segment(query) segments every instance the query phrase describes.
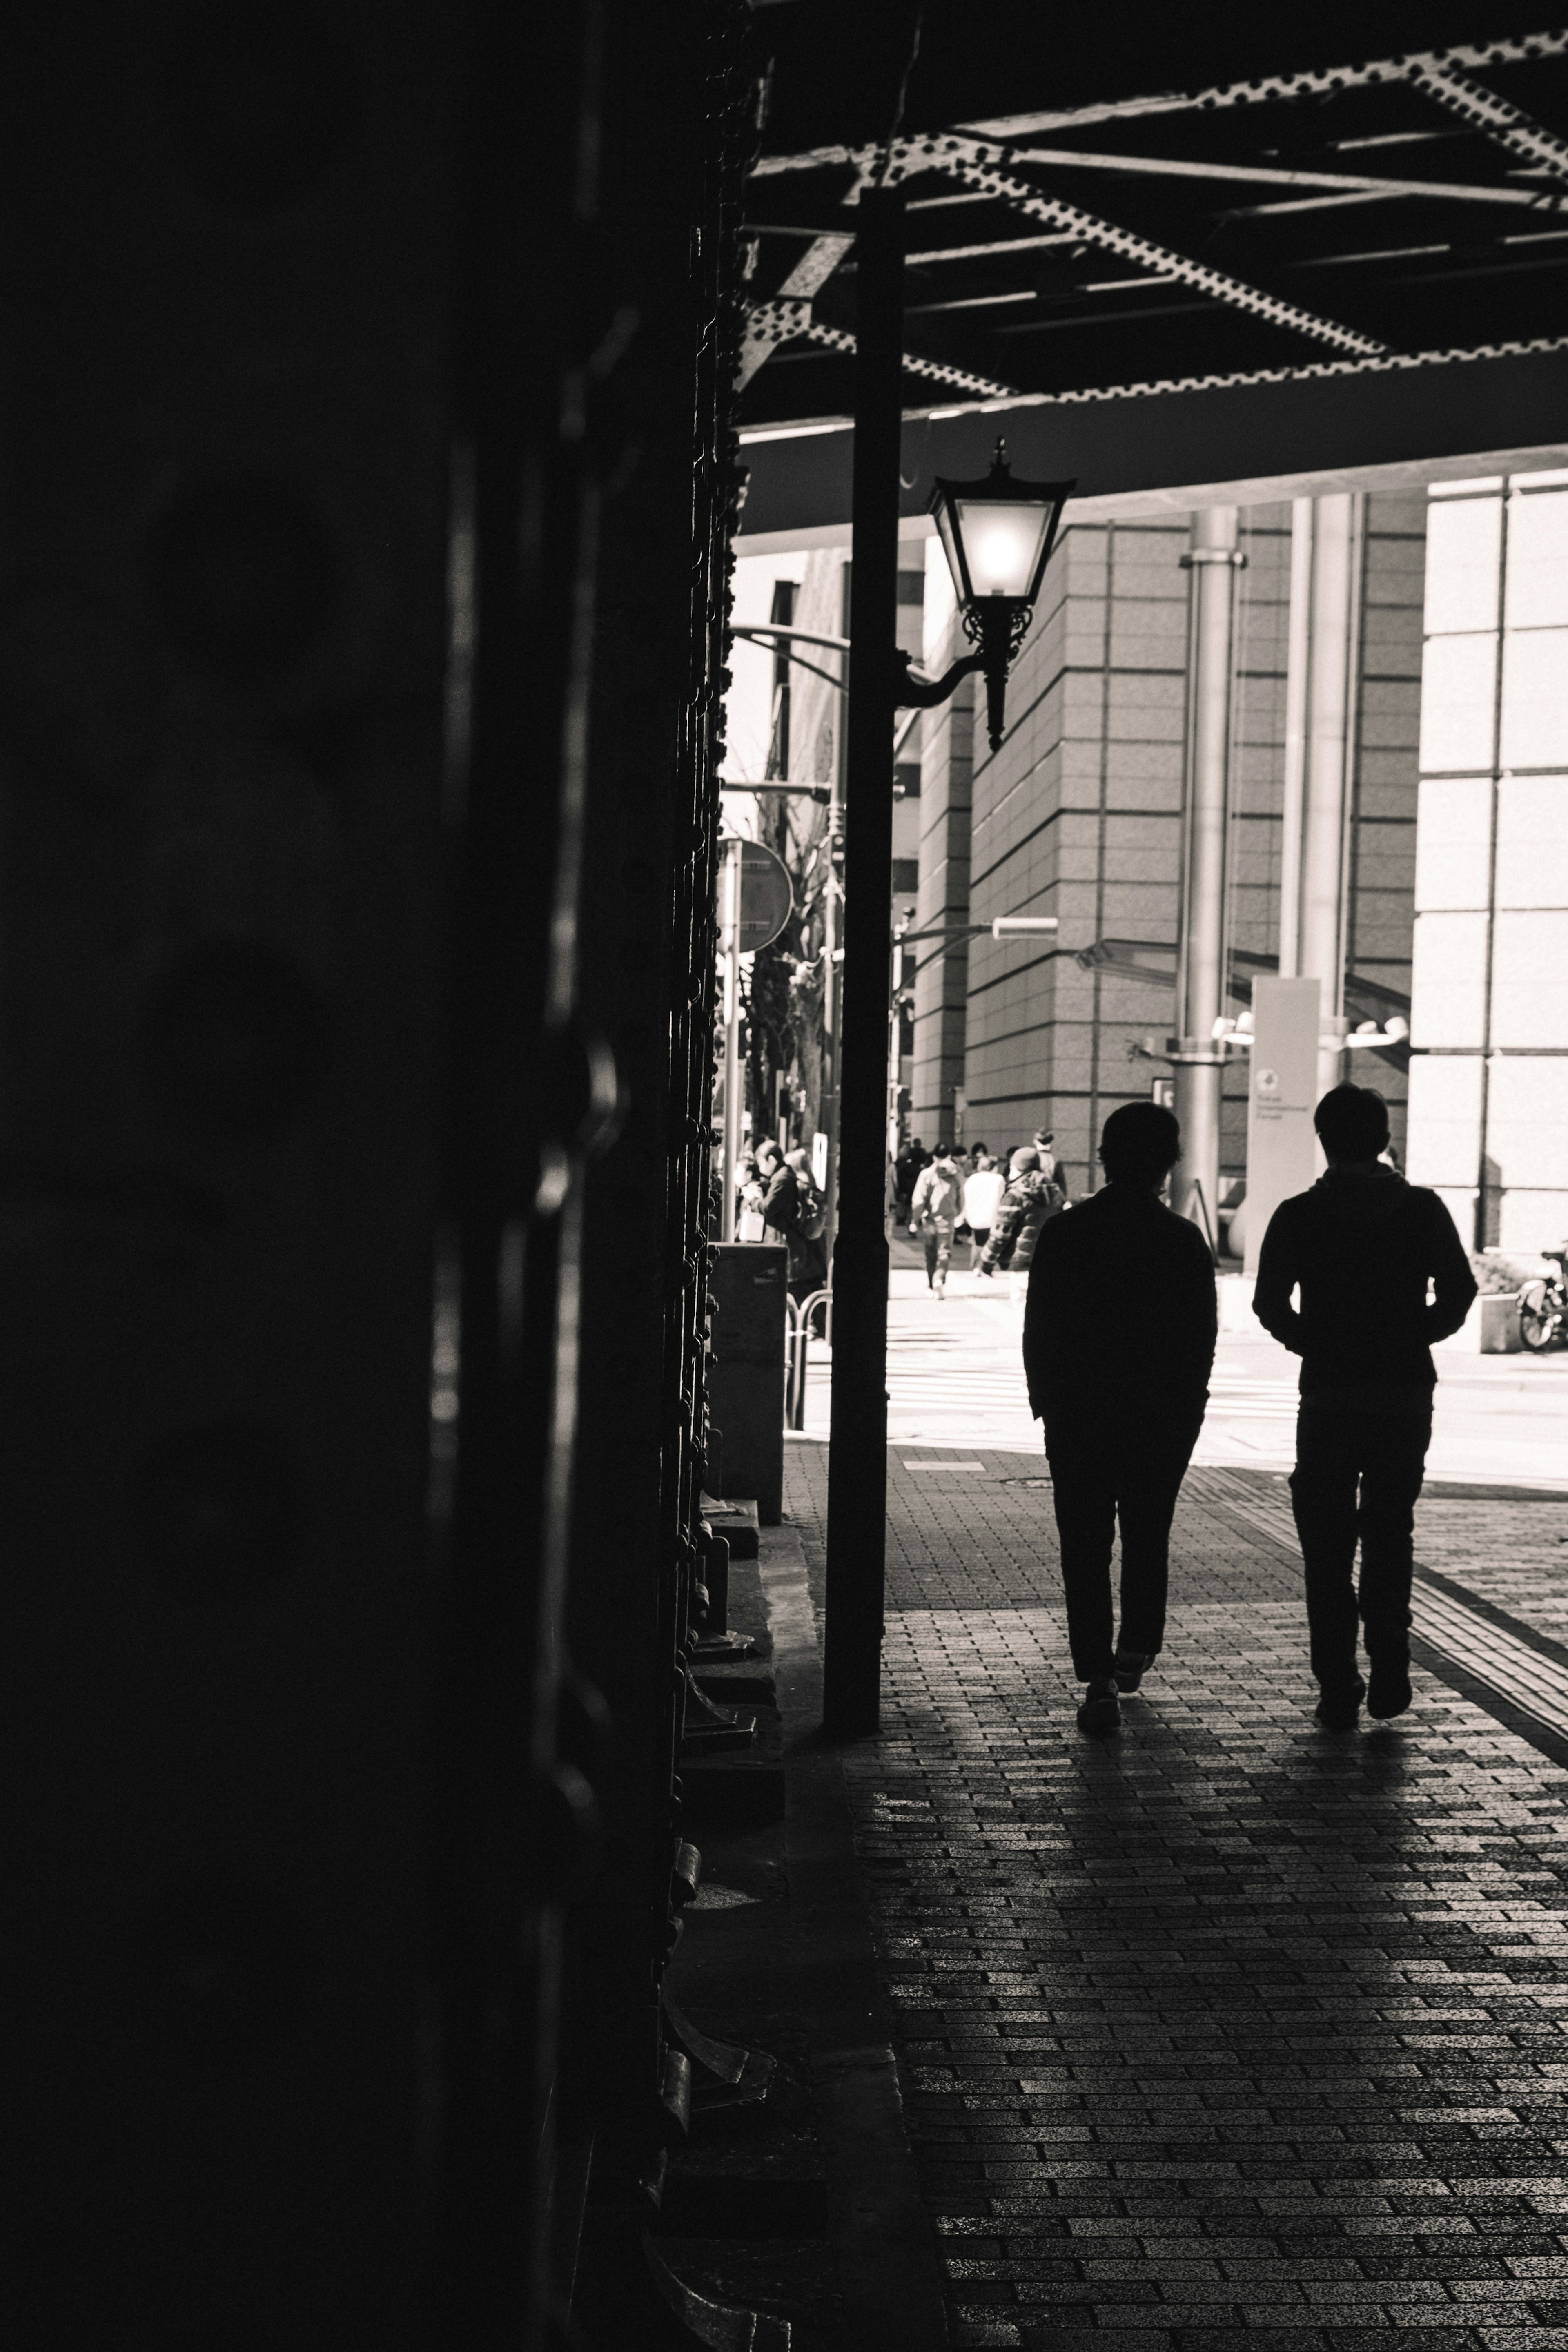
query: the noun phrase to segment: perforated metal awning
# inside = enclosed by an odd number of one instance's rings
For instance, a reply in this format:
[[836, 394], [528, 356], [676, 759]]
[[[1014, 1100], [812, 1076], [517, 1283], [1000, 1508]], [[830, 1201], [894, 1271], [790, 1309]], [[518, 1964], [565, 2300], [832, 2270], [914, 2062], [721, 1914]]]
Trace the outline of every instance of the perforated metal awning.
[[[1117, 446], [1142, 449], [1081, 488], [1200, 478], [1234, 436], [1226, 417], [1277, 421], [1243, 433], [1245, 464], [1211, 472], [1283, 473], [1312, 417], [1339, 419], [1317, 458], [1326, 467], [1389, 458], [1405, 417], [1416, 459], [1443, 442], [1446, 418], [1465, 417], [1458, 447], [1532, 446], [1553, 439], [1568, 375], [1568, 26], [1500, 31], [1478, 21], [1437, 48], [1402, 46], [1413, 24], [1451, 32], [1452, 8], [1300, 11], [1281, 27], [1251, 21], [1183, 39], [1194, 79], [1173, 89], [1153, 79], [1173, 53], [1158, 13], [1137, 5], [1104, 11], [1111, 33], [1070, 16], [946, 7], [924, 25], [896, 136], [877, 131], [873, 66], [834, 80], [816, 0], [762, 13], [775, 52], [772, 111], [747, 196], [753, 257], [742, 372], [748, 428], [821, 426], [848, 419], [852, 372], [856, 204], [873, 176], [903, 183], [909, 201], [904, 408], [934, 429], [1002, 404], [1030, 434], [1100, 448], [1111, 420], [1071, 420], [1065, 412], [1104, 402], [1157, 402], [1197, 446], [1172, 477], [1147, 429], [1115, 419]], [[747, 452], [758, 487], [785, 472], [826, 483], [845, 453], [767, 440]], [[882, 87], [894, 89], [895, 29], [883, 26]], [[747, 532], [788, 522], [771, 509], [746, 514]], [[1197, 78], [1231, 58], [1248, 72]], [[1055, 85], [1064, 103], [1030, 103]]]

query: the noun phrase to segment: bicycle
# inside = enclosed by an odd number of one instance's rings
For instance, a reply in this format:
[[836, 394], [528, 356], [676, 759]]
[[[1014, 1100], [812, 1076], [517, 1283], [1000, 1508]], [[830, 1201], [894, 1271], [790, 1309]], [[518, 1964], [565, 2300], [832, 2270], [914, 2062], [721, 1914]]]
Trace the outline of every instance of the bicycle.
[[1540, 1255], [1557, 1263], [1558, 1274], [1535, 1279], [1523, 1286], [1519, 1296], [1519, 1326], [1521, 1343], [1529, 1351], [1542, 1354], [1568, 1345], [1568, 1242], [1561, 1249], [1542, 1251]]

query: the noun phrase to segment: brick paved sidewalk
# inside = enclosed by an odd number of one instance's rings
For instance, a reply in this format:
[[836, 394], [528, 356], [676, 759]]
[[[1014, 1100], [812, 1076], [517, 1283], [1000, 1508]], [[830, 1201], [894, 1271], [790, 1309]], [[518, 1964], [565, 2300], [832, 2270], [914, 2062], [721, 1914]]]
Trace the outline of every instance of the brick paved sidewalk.
[[[1416, 1674], [1416, 1706], [1400, 1724], [1330, 1736], [1312, 1723], [1297, 1563], [1193, 1477], [1176, 1518], [1169, 1646], [1113, 1742], [1089, 1743], [1076, 1732], [1049, 1495], [1018, 1454], [965, 1454], [961, 1465], [910, 1467], [890, 1455], [890, 1568], [883, 1739], [846, 1751], [925, 2199], [946, 2242], [955, 2346], [1178, 2347], [1388, 2345], [1568, 2347], [1567, 1943], [1563, 1933], [1568, 1772], [1427, 1674]], [[826, 1454], [791, 1445], [787, 1500], [819, 1571]], [[1543, 1578], [1561, 1519], [1532, 1532]], [[1506, 1552], [1470, 1507], [1477, 1551]]]

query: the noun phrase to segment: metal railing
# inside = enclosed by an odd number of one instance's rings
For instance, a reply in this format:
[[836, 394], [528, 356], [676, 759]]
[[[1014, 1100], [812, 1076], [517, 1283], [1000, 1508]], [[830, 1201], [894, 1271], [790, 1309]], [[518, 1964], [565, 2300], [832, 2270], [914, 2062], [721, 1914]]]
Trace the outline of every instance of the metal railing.
[[820, 1306], [822, 1311], [822, 1338], [826, 1345], [831, 1345], [832, 1296], [831, 1287], [821, 1287], [798, 1304], [792, 1297], [786, 1297], [787, 1320], [785, 1340], [786, 1383], [785, 1427], [795, 1430], [803, 1429], [813, 1318]]

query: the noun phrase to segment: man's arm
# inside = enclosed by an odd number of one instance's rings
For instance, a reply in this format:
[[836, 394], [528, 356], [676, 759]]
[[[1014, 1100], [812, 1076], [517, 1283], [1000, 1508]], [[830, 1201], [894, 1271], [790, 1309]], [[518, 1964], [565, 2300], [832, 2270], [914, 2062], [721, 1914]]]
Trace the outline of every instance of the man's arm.
[[1049, 1344], [1047, 1327], [1053, 1282], [1050, 1252], [1038, 1244], [1028, 1276], [1022, 1339], [1022, 1352], [1031, 1414], [1038, 1421], [1045, 1417]]
[[924, 1213], [932, 1191], [932, 1180], [930, 1167], [922, 1169], [915, 1181], [912, 1197], [910, 1216], [912, 1228]]
[[[1218, 1342], [1218, 1293], [1214, 1264], [1206, 1246], [1189, 1253], [1190, 1264], [1184, 1285], [1184, 1323], [1189, 1334], [1188, 1364], [1195, 1386], [1207, 1389]], [[1197, 1239], [1197, 1228], [1189, 1228]]]
[[1264, 1328], [1292, 1353], [1305, 1353], [1305, 1332], [1301, 1316], [1290, 1302], [1300, 1276], [1294, 1219], [1288, 1213], [1290, 1203], [1282, 1203], [1274, 1213], [1262, 1242], [1253, 1302], [1254, 1312]]
[[763, 1204], [764, 1222], [778, 1231], [789, 1233], [794, 1229], [800, 1219], [800, 1199], [792, 1171], [781, 1168], [771, 1179]]
[[1433, 1194], [1430, 1275], [1434, 1285], [1435, 1302], [1426, 1309], [1426, 1338], [1430, 1345], [1451, 1336], [1461, 1328], [1478, 1292], [1478, 1284], [1447, 1205], [1438, 1195]]

